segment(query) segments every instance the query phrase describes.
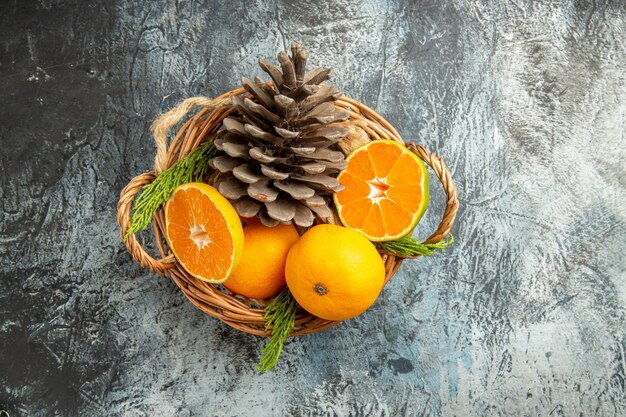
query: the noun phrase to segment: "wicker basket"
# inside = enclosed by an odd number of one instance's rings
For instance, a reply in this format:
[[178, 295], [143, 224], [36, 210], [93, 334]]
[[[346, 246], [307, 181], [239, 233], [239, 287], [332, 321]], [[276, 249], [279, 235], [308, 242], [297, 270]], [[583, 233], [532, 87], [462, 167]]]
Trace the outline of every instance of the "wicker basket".
[[[228, 92], [215, 99], [200, 97], [189, 98], [155, 120], [152, 130], [157, 146], [154, 170], [137, 176], [121, 191], [118, 207], [118, 220], [123, 238], [129, 228], [132, 201], [144, 186], [152, 182], [160, 173], [186, 155], [220, 128], [222, 120], [234, 111], [230, 104], [230, 96], [245, 94], [243, 87]], [[200, 281], [187, 273], [177, 262], [174, 256], [164, 245], [164, 214], [162, 209], [155, 214], [154, 229], [156, 243], [161, 259], [155, 259], [144, 250], [134, 235], [130, 235], [124, 242], [131, 255], [143, 267], [160, 274], [169, 276], [196, 307], [239, 330], [256, 335], [269, 336], [263, 317], [263, 304], [232, 295], [221, 287]], [[450, 173], [441, 158], [412, 143], [406, 143], [407, 147], [421, 158], [434, 172], [441, 182], [447, 198], [443, 217], [437, 229], [424, 243], [437, 243], [449, 235], [458, 209], [458, 203], [456, 189]], [[404, 143], [396, 130], [381, 116], [363, 104], [344, 96], [334, 103], [350, 113], [349, 123], [354, 123], [364, 130], [371, 140], [386, 138]], [[291, 336], [301, 335], [320, 331], [339, 323], [316, 317], [300, 309]], [[385, 284], [389, 281], [398, 269], [404, 258], [380, 252], [386, 271]], [[184, 123], [168, 147], [167, 136], [172, 128], [198, 106], [199, 111]]]

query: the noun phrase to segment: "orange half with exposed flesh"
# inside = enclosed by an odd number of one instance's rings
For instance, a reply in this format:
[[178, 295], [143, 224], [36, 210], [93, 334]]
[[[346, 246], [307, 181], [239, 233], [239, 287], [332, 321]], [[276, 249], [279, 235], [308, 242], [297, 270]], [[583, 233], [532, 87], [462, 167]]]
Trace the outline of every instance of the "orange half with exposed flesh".
[[371, 241], [386, 241], [398, 239], [410, 233], [426, 211], [429, 199], [428, 174], [425, 164], [417, 155], [398, 142], [391, 140], [375, 140], [356, 149], [347, 157], [347, 167], [339, 174], [338, 179], [345, 189], [333, 195], [338, 214], [344, 225], [363, 234]]
[[240, 261], [243, 250], [244, 235], [242, 225], [238, 215], [230, 202], [214, 188], [204, 183], [189, 183], [177, 187], [166, 204], [165, 209], [166, 238], [169, 246], [180, 264], [191, 275], [201, 280], [213, 283], [221, 283], [228, 279]]

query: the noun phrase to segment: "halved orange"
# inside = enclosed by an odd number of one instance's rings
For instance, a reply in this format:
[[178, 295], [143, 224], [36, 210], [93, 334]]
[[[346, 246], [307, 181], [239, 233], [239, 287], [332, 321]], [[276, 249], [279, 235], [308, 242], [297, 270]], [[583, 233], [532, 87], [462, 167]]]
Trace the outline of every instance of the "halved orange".
[[333, 196], [340, 219], [345, 226], [362, 233], [371, 241], [385, 241], [397, 239], [410, 233], [426, 211], [429, 199], [428, 173], [425, 165], [419, 157], [397, 141], [389, 140], [375, 140], [356, 149], [347, 157], [347, 167], [339, 174], [338, 180], [345, 188]]
[[166, 239], [170, 248], [183, 268], [193, 276], [201, 280], [213, 283], [220, 283], [225, 281], [232, 273], [238, 264], [243, 251], [243, 242], [244, 238], [242, 224], [236, 211], [229, 201], [214, 188], [204, 183], [189, 183], [177, 187], [173, 192], [165, 207]]

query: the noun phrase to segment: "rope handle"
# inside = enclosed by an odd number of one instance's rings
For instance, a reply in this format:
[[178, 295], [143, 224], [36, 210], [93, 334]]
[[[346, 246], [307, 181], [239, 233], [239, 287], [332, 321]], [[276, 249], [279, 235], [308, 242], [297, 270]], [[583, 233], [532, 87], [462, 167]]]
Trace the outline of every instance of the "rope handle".
[[166, 169], [166, 163], [168, 151], [167, 138], [172, 128], [180, 122], [190, 111], [193, 107], [202, 107], [208, 110], [213, 110], [219, 106], [230, 102], [229, 97], [240, 94], [244, 91], [243, 87], [238, 89], [230, 91], [214, 99], [201, 96], [187, 98], [167, 112], [162, 114], [154, 120], [150, 128], [156, 147], [156, 153], [154, 165], [154, 170], [157, 175]]
[[442, 159], [433, 153], [426, 150], [423, 146], [415, 144], [411, 142], [406, 142], [406, 147], [417, 155], [434, 171], [442, 185], [446, 196], [446, 207], [439, 225], [436, 231], [422, 243], [436, 243], [446, 238], [450, 233], [455, 220], [459, 205], [457, 194], [457, 190], [449, 170]]

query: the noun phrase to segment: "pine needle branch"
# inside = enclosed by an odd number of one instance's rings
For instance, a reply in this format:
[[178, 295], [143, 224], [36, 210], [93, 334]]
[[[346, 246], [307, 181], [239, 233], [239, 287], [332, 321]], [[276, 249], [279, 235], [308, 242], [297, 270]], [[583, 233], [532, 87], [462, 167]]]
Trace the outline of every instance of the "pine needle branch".
[[287, 287], [265, 308], [264, 318], [266, 323], [266, 330], [272, 329], [270, 341], [265, 345], [262, 351], [262, 357], [258, 366], [259, 373], [262, 373], [271, 369], [276, 365], [281, 354], [284, 343], [294, 327], [297, 307], [297, 304]]
[[427, 256], [432, 255], [438, 252], [444, 252], [446, 247], [454, 242], [454, 237], [450, 235], [449, 239], [434, 243], [428, 243], [424, 244], [419, 242], [411, 236], [405, 236], [395, 241], [381, 242], [376, 243], [377, 246], [382, 249], [391, 254], [407, 257], [420, 256]]
[[179, 161], [161, 173], [152, 183], [145, 186], [133, 204], [133, 211], [130, 221], [130, 226], [124, 237], [126, 239], [130, 235], [146, 229], [150, 224], [154, 214], [169, 198], [174, 189], [178, 186], [190, 182], [202, 180], [207, 174], [209, 170], [208, 160], [215, 156], [217, 150], [214, 145], [213, 141], [209, 140], [200, 145]]

